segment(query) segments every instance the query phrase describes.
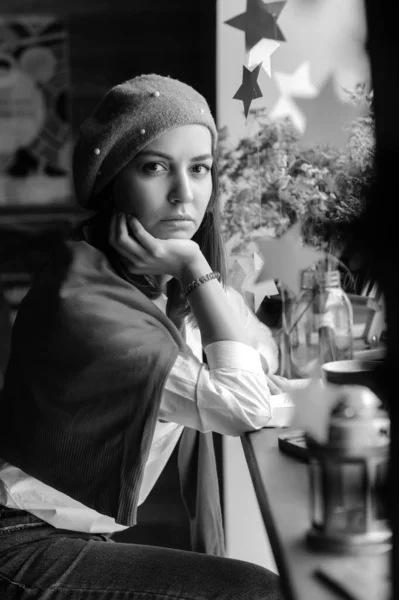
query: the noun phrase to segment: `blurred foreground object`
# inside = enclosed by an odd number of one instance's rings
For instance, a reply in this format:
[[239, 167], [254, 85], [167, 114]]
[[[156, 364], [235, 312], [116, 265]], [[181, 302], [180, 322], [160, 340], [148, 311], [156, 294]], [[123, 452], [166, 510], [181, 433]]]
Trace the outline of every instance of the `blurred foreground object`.
[[[391, 538], [383, 497], [385, 489], [388, 464], [390, 433], [390, 424], [387, 412], [382, 410], [380, 399], [370, 390], [364, 386], [350, 385], [336, 388], [336, 402], [331, 412], [326, 443], [319, 443], [308, 433], [307, 440], [309, 455], [310, 493], [312, 526], [307, 536], [308, 544], [317, 549], [345, 554], [367, 554], [389, 550]], [[321, 393], [320, 402], [324, 401]]]

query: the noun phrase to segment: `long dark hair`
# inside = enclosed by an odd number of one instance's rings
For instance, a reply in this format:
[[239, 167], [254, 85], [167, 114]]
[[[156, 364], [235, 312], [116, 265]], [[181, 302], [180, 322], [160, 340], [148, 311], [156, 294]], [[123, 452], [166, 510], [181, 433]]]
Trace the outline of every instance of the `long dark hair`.
[[[87, 241], [94, 246], [100, 249], [107, 257], [113, 267], [122, 278], [131, 283], [151, 299], [160, 298], [161, 290], [156, 277], [131, 274], [126, 268], [117, 252], [113, 249], [108, 240], [110, 220], [115, 209], [112, 199], [112, 181], [95, 200], [98, 207], [95, 215], [84, 222], [81, 226], [85, 232]], [[211, 269], [219, 272], [222, 285], [226, 286], [226, 260], [223, 242], [221, 234], [221, 215], [218, 191], [218, 172], [215, 160], [211, 169], [211, 174], [213, 187], [211, 197], [205, 215], [199, 228], [192, 239], [198, 244]], [[173, 278], [167, 284], [167, 301], [166, 314], [180, 330], [187, 316], [189, 324], [197, 326], [195, 318], [188, 303], [181, 296], [182, 289], [179, 281]]]

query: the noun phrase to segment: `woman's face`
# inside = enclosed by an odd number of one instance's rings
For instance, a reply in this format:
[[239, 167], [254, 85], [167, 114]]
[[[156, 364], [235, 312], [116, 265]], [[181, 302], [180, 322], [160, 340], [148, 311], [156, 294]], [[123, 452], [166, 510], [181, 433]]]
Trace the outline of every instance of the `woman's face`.
[[113, 188], [114, 202], [117, 209], [135, 215], [146, 230], [155, 237], [162, 239], [175, 238], [190, 239], [198, 229], [202, 221], [212, 193], [211, 167], [213, 162], [211, 133], [205, 126], [195, 124], [178, 127], [163, 134], [140, 151], [115, 177]]

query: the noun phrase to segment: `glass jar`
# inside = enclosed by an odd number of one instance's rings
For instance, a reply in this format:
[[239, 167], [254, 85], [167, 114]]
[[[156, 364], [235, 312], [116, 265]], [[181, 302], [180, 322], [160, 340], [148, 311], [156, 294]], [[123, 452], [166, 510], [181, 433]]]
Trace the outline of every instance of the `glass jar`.
[[311, 270], [307, 270], [302, 273], [302, 279], [301, 292], [299, 298], [293, 305], [290, 312], [288, 325], [289, 331], [290, 360], [291, 366], [291, 377], [298, 378], [307, 377], [313, 366], [319, 364], [319, 349], [313, 334], [314, 330], [314, 302], [316, 290], [316, 284], [315, 271]]
[[353, 311], [351, 303], [347, 295], [341, 287], [339, 270], [323, 272], [318, 279], [318, 285], [315, 297], [314, 324], [314, 329], [319, 339], [321, 365], [326, 362], [352, 359], [353, 355]]
[[353, 312], [351, 303], [347, 295], [341, 287], [339, 271], [335, 270], [319, 274], [314, 271], [307, 271], [303, 273], [301, 294], [291, 313], [289, 326], [291, 370], [293, 377], [308, 377], [314, 368], [327, 362], [338, 360], [347, 360], [353, 358]]

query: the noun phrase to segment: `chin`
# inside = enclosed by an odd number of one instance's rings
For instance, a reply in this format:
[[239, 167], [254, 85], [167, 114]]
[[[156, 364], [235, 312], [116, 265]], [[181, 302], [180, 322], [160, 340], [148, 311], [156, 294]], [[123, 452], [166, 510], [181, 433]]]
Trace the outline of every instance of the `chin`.
[[188, 240], [192, 238], [194, 234], [192, 235], [186, 232], [178, 231], [174, 231], [174, 232], [169, 234], [169, 235], [164, 232], [163, 232], [159, 234], [159, 235], [154, 236], [159, 238], [157, 239], [166, 239], [164, 240], [171, 239], [179, 239]]
[[177, 239], [188, 240], [192, 238], [195, 234], [197, 230], [196, 225], [195, 227], [184, 228], [175, 227], [177, 228], [172, 227], [170, 228], [156, 227], [151, 231], [148, 232], [155, 237], [159, 239]]

